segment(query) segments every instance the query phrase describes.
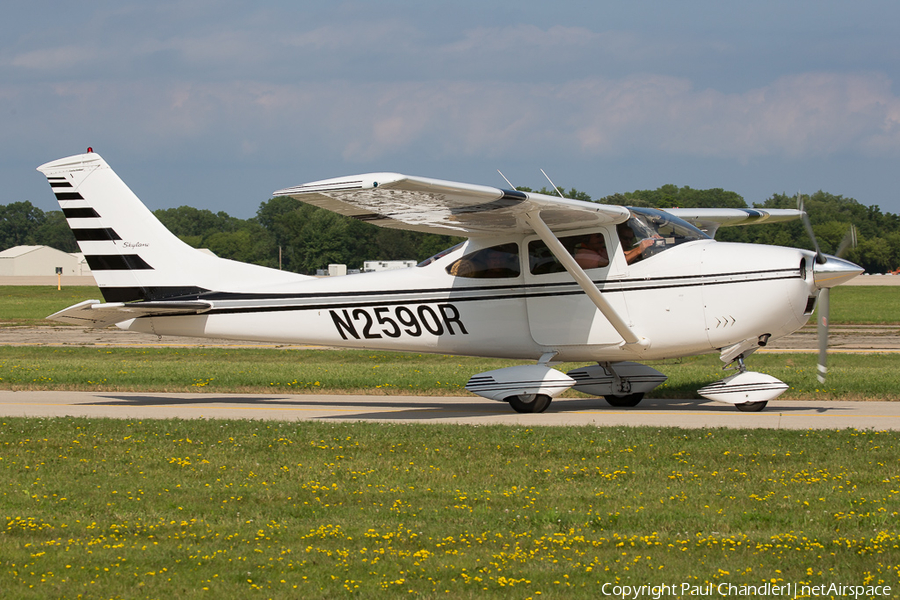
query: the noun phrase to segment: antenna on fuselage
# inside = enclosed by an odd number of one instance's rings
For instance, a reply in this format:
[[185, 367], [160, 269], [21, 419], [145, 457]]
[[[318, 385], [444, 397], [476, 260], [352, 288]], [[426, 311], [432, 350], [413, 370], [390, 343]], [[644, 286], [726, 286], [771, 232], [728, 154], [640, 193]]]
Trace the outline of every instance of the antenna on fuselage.
[[543, 169], [540, 169], [542, 173], [560, 197], [564, 199], [565, 198], [558, 188], [555, 185]]
[[513, 190], [517, 190], [516, 186], [513, 185], [498, 168], [497, 171], [501, 176], [507, 183], [511, 188]]

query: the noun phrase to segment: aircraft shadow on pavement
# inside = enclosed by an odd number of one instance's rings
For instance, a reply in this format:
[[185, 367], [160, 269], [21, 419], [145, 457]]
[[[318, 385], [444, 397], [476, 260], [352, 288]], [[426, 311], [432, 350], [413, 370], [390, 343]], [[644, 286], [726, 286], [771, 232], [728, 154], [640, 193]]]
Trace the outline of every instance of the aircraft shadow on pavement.
[[[368, 420], [394, 420], [415, 419], [420, 420], [474, 416], [491, 416], [505, 412], [509, 409], [500, 403], [475, 399], [470, 402], [447, 403], [446, 401], [432, 400], [427, 397], [411, 397], [410, 401], [386, 401], [377, 396], [370, 396], [371, 400], [339, 400], [340, 396], [333, 396], [334, 400], [303, 399], [303, 396], [294, 396], [289, 399], [257, 396], [239, 397], [198, 396], [182, 397], [126, 396], [104, 395], [109, 401], [84, 403], [83, 405], [102, 406], [160, 406], [183, 407], [218, 404], [264, 408], [314, 408], [319, 407], [325, 410], [329, 408], [357, 408], [364, 412], [341, 415], [325, 415], [318, 418], [327, 419]], [[398, 409], [390, 411], [367, 412], [373, 409]]]
[[81, 403], [87, 406], [183, 406], [217, 404], [246, 405], [261, 407], [349, 407], [370, 408], [374, 407], [391, 408], [424, 408], [445, 409], [449, 407], [460, 409], [482, 409], [486, 406], [503, 406], [498, 403], [474, 399], [471, 403], [449, 405], [436, 399], [430, 402], [428, 397], [409, 397], [420, 399], [416, 401], [389, 401], [379, 400], [380, 396], [371, 396], [372, 401], [340, 400], [340, 396], [333, 396], [334, 400], [304, 400], [302, 395], [293, 396], [289, 399], [281, 397], [255, 396], [240, 397], [232, 396], [225, 397], [210, 395], [201, 395], [184, 397], [126, 396], [104, 395], [109, 401]]
[[[330, 415], [321, 418], [338, 419], [369, 419], [392, 420], [492, 416], [513, 411], [501, 402], [461, 397], [454, 402], [422, 396], [410, 396], [408, 401], [394, 397], [388, 401], [380, 396], [370, 396], [363, 400], [346, 398], [336, 395], [325, 399], [302, 396], [224, 396], [200, 394], [191, 394], [177, 397], [146, 395], [102, 395], [109, 400], [82, 403], [87, 406], [164, 406], [179, 407], [202, 406], [213, 404], [273, 408], [355, 408], [366, 412], [350, 414]], [[545, 412], [550, 414], [587, 411], [643, 413], [666, 411], [739, 414], [735, 407], [703, 399], [646, 399], [638, 406], [629, 408], [613, 407], [601, 398], [556, 399]], [[812, 403], [807, 406], [779, 406], [776, 402], [771, 404], [761, 413], [747, 413], [748, 415], [785, 414], [804, 412], [825, 413], [841, 409]], [[374, 412], [367, 412], [373, 409], [387, 409]]]

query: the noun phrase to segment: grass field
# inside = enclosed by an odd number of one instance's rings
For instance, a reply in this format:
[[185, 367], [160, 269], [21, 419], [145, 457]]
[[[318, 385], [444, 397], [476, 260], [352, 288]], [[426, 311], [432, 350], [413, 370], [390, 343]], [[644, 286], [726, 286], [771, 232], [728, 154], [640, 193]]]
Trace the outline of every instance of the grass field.
[[[685, 430], [666, 428], [487, 427], [351, 423], [7, 418], [0, 421], [0, 590], [5, 598], [503, 598], [599, 598], [605, 590], [634, 598], [634, 592], [602, 585], [675, 586], [657, 597], [718, 596], [708, 585], [735, 584], [732, 596], [761, 597], [740, 586], [793, 585], [801, 598], [804, 585], [860, 585], [859, 598], [900, 595], [900, 433], [863, 431]], [[129, 349], [0, 347], [0, 388], [9, 389], [332, 392], [459, 394], [471, 374], [516, 363], [510, 361], [365, 351], [240, 349]], [[816, 383], [814, 355], [754, 355], [747, 364], [791, 384], [784, 398], [898, 399], [900, 392], [895, 356], [831, 356], [828, 388]], [[83, 299], [100, 297], [96, 289], [0, 288], [0, 322], [19, 325], [48, 324], [42, 317]], [[900, 311], [891, 288], [836, 288], [832, 303], [833, 322], [897, 323]], [[653, 364], [671, 378], [653, 396], [683, 398], [722, 375], [717, 355]], [[648, 587], [639, 597], [654, 598]]]
[[61, 290], [57, 290], [55, 286], [0, 286], [0, 326], [20, 326], [51, 325], [55, 323], [45, 320], [45, 317], [67, 307], [87, 299], [102, 299], [98, 287], [65, 287]]
[[900, 434], [862, 431], [682, 430], [671, 428], [547, 428], [212, 421], [135, 421], [67, 419], [4, 419], [0, 431], [0, 524], [0, 584], [6, 598], [399, 598], [598, 598], [603, 583], [661, 585], [691, 586], [764, 584], [900, 586]]
[[[59, 291], [53, 286], [0, 286], [0, 325], [49, 325], [54, 323], [45, 320], [46, 316], [86, 299], [102, 299], [98, 287], [68, 287]], [[831, 308], [831, 320], [833, 324], [848, 323], [871, 324], [900, 322], [900, 290], [893, 287], [867, 286], [842, 287], [832, 289]]]
[[[110, 348], [0, 347], [0, 389], [28, 390], [47, 389], [121, 391], [283, 393], [345, 393], [431, 395], [469, 395], [463, 389], [471, 374], [522, 363], [508, 360], [352, 350], [293, 350], [201, 348]], [[900, 400], [900, 376], [895, 355], [833, 355], [829, 361], [829, 379], [826, 387], [816, 381], [815, 354], [755, 354], [746, 362], [752, 369], [775, 376], [791, 386], [782, 399], [811, 399]], [[647, 362], [670, 377], [668, 381], [651, 393], [658, 398], [694, 398], [698, 388], [724, 377], [717, 354], [671, 361]], [[564, 371], [584, 364], [564, 364], [557, 367]], [[567, 392], [568, 397], [582, 396], [576, 392]]]

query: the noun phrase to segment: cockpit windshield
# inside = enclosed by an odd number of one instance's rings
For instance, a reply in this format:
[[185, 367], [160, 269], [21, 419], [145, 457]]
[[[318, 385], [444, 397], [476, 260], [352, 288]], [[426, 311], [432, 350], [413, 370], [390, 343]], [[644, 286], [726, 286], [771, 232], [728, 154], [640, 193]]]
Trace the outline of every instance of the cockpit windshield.
[[711, 239], [708, 235], [682, 219], [656, 209], [629, 207], [631, 218], [627, 221], [617, 225], [617, 233], [629, 264], [642, 260], [678, 245], [689, 242], [704, 239]]

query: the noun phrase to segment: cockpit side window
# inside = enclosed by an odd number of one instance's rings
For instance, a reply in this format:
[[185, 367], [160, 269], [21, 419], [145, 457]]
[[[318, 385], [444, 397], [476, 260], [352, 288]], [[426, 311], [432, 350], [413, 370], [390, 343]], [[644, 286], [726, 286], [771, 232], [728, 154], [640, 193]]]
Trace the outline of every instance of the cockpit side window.
[[627, 263], [631, 264], [650, 257], [675, 246], [688, 242], [704, 239], [711, 239], [709, 236], [685, 221], [659, 210], [629, 207], [632, 216], [628, 221], [618, 224], [616, 229]]
[[[609, 256], [607, 247], [606, 238], [600, 231], [593, 233], [558, 238], [564, 247], [580, 266], [584, 269], [602, 268], [609, 266]], [[530, 271], [533, 275], [538, 275], [565, 272], [565, 269], [542, 240], [534, 240], [528, 243]]]
[[520, 273], [518, 243], [512, 242], [478, 250], [468, 254], [449, 265], [446, 271], [451, 275], [469, 278], [509, 278], [518, 277]]

